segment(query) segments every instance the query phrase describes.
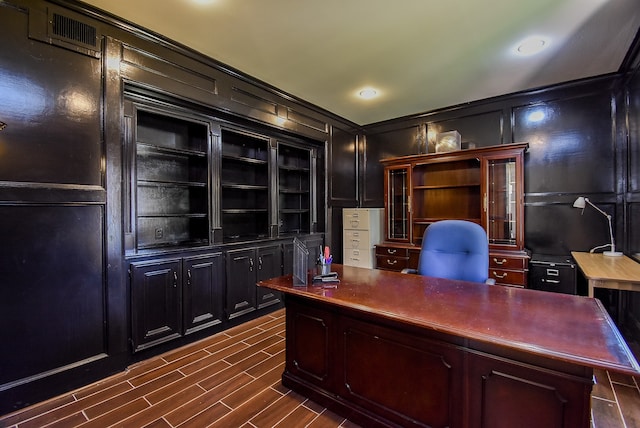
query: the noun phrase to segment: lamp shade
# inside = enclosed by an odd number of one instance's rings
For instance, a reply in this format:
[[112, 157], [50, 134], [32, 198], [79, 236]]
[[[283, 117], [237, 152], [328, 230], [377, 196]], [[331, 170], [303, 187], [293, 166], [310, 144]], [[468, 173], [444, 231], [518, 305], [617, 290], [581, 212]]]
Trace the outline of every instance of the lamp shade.
[[577, 208], [584, 209], [586, 205], [585, 198], [585, 197], [580, 196], [574, 201], [573, 206], [575, 208]]

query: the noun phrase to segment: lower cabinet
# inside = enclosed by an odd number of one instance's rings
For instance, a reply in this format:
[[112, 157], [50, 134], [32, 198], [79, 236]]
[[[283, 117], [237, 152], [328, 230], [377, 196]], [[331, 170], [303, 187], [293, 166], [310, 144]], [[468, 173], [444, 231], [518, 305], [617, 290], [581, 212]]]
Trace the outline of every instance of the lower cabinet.
[[279, 303], [281, 299], [280, 294], [268, 289], [259, 288], [255, 285], [258, 281], [282, 275], [282, 249], [280, 245], [275, 245], [266, 247], [246, 248], [226, 251], [227, 260], [226, 269], [228, 281], [226, 293], [226, 311], [228, 319], [233, 319], [261, 308]]
[[[188, 256], [184, 253], [174, 257], [164, 257], [151, 260], [129, 261], [131, 304], [131, 341], [134, 353], [220, 324], [217, 331], [225, 328], [225, 323], [232, 320], [235, 324], [241, 316], [247, 320], [263, 313], [270, 307], [282, 304], [283, 300], [281, 293], [267, 288], [257, 287], [258, 281], [283, 275], [292, 272], [293, 240], [286, 239], [259, 245], [218, 249], [214, 252]], [[309, 266], [314, 268], [323, 240], [323, 235], [318, 234], [303, 238], [309, 249]]]
[[202, 256], [137, 262], [130, 264], [132, 311], [132, 339], [134, 352], [153, 346], [222, 322], [223, 306], [224, 274], [222, 252]]

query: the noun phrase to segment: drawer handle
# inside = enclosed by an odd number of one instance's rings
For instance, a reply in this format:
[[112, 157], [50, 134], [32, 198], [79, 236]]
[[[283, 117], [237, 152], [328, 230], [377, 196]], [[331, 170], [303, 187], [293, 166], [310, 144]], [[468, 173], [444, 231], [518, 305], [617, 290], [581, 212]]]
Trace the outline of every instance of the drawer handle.
[[507, 277], [507, 273], [503, 273], [502, 275], [499, 274], [495, 271], [493, 271], [493, 276], [499, 279], [503, 279]]
[[559, 276], [559, 270], [557, 269], [547, 269], [547, 275], [552, 276]]
[[395, 249], [387, 249], [388, 254], [392, 254], [391, 255], [395, 254], [397, 250]]
[[506, 263], [507, 261], [507, 260], [503, 258], [502, 260], [498, 260], [497, 258], [493, 258], [493, 260], [495, 264], [502, 265]]
[[352, 220], [351, 223], [351, 227], [356, 228], [359, 224], [359, 220]]
[[395, 260], [387, 259], [387, 264], [390, 265], [394, 265], [399, 261]]
[[554, 284], [558, 284], [561, 282], [558, 280], [544, 279], [541, 281]]

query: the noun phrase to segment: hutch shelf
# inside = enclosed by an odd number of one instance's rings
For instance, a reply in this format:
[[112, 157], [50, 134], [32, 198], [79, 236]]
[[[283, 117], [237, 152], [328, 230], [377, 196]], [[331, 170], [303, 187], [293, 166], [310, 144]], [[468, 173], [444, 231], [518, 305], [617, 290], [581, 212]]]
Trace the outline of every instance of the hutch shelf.
[[489, 277], [495, 279], [497, 284], [521, 287], [526, 287], [529, 255], [524, 246], [524, 211], [523, 158], [528, 146], [525, 142], [443, 153], [406, 156], [381, 160], [384, 167], [385, 229], [385, 241], [376, 247], [376, 267], [381, 269], [398, 270], [417, 267], [424, 231], [435, 222], [447, 219], [460, 219], [474, 222], [481, 225], [487, 231], [490, 249]]

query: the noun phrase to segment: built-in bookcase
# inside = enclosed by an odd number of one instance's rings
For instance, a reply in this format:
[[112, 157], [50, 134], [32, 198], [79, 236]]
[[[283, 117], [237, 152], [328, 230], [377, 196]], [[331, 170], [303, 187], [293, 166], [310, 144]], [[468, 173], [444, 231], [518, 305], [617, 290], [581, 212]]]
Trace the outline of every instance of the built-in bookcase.
[[132, 176], [132, 186], [135, 236], [136, 248], [141, 250], [167, 247], [208, 245], [210, 241], [209, 224], [210, 218], [209, 164], [210, 142], [209, 123], [191, 118], [181, 117], [172, 112], [153, 109], [136, 108], [134, 117], [135, 137]]
[[312, 159], [310, 150], [297, 147], [279, 142], [278, 147], [277, 165], [278, 171], [278, 199], [279, 235], [290, 234], [309, 233], [311, 225], [311, 169]]
[[317, 232], [316, 198], [317, 150], [312, 144], [293, 138], [289, 139], [230, 124], [206, 115], [132, 93], [126, 98], [124, 127], [126, 138], [123, 155], [124, 187], [123, 209], [125, 219], [123, 223], [126, 254], [128, 255], [257, 241]]
[[223, 236], [224, 242], [243, 241], [269, 237], [269, 139], [251, 134], [238, 131], [224, 129], [222, 133], [222, 159], [221, 182], [221, 212]]

